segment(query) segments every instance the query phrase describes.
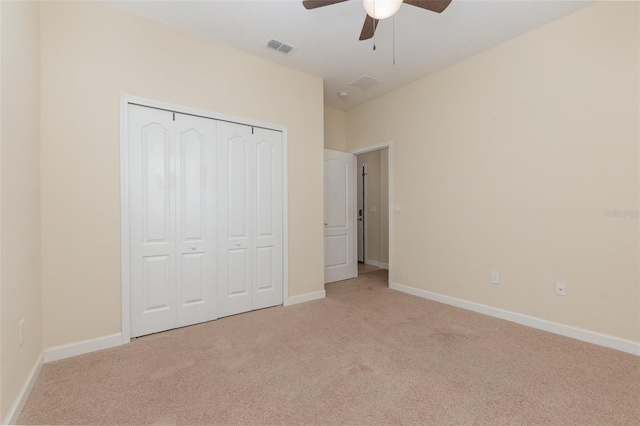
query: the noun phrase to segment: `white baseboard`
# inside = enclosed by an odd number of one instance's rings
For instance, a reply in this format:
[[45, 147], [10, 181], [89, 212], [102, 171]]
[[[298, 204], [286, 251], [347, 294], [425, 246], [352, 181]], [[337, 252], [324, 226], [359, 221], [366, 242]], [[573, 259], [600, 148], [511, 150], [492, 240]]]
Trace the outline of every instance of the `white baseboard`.
[[640, 343], [627, 340], [591, 331], [546, 320], [509, 311], [456, 298], [396, 283], [391, 283], [390, 288], [402, 292], [434, 301], [454, 306], [516, 323], [538, 329], [598, 345], [640, 356]]
[[3, 424], [15, 424], [25, 404], [29, 397], [42, 369], [44, 363], [55, 361], [99, 350], [117, 346], [122, 344], [121, 339], [121, 334], [117, 333], [109, 336], [53, 347], [46, 350], [39, 355], [25, 382], [20, 390], [16, 399], [3, 422]]
[[385, 262], [382, 262], [377, 260], [371, 259], [366, 259], [364, 263], [368, 265], [374, 266], [378, 267], [382, 269], [389, 269], [389, 264]]
[[301, 303], [324, 298], [326, 297], [326, 293], [325, 289], [320, 291], [312, 292], [301, 295], [289, 297], [285, 301], [284, 306], [288, 306]]
[[117, 333], [108, 336], [57, 346], [44, 350], [44, 362], [46, 363], [84, 354], [121, 345], [122, 344], [121, 333]]
[[33, 388], [39, 376], [43, 366], [43, 354], [41, 353], [36, 360], [36, 361], [19, 392], [15, 400], [3, 422], [3, 424], [14, 424], [16, 423], [21, 412], [30, 395]]

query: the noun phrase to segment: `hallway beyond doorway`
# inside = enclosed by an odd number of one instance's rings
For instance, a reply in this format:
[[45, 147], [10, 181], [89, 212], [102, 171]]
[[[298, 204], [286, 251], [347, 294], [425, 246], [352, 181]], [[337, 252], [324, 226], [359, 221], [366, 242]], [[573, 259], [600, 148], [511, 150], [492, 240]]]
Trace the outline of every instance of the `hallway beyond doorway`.
[[381, 269], [378, 267], [373, 265], [369, 265], [362, 262], [358, 262], [358, 274], [361, 274], [371, 272], [378, 271]]

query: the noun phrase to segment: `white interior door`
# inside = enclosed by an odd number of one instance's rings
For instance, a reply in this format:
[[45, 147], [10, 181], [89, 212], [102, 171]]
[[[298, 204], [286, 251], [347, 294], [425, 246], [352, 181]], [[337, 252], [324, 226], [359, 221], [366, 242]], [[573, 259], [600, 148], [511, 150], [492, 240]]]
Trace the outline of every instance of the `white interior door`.
[[221, 121], [218, 126], [219, 237], [219, 284], [218, 288], [220, 317], [281, 304], [283, 300], [283, 221], [282, 211], [283, 207], [282, 132], [255, 128]]
[[176, 267], [177, 327], [213, 320], [217, 318], [216, 229], [217, 220], [216, 203], [216, 120], [175, 113], [176, 143], [176, 213], [178, 257]]
[[250, 182], [250, 171], [254, 169], [252, 158], [251, 127], [221, 121], [218, 126], [218, 177], [219, 189], [218, 193], [219, 203], [218, 216], [219, 220], [218, 245], [218, 274], [219, 316], [222, 317], [252, 310], [252, 272], [251, 267], [253, 263], [251, 247], [252, 224], [251, 213], [254, 197], [253, 188]]
[[139, 336], [215, 319], [219, 317], [282, 304], [284, 279], [284, 211], [283, 136], [282, 132], [129, 104], [127, 112], [128, 137], [126, 158], [128, 199], [129, 268], [123, 273], [129, 276], [131, 337]]
[[131, 336], [138, 336], [211, 320], [217, 318], [216, 249], [216, 214], [215, 203], [216, 181], [215, 165], [216, 149], [216, 121], [152, 108], [129, 105], [128, 121], [129, 141], [130, 266], [131, 297]]
[[283, 136], [282, 132], [271, 130], [255, 128], [253, 138], [255, 145], [255, 187], [256, 194], [254, 242], [255, 249], [254, 278], [255, 285], [252, 308], [257, 309], [283, 304], [283, 155]]
[[176, 272], [175, 239], [175, 161], [173, 135], [173, 113], [139, 106], [130, 105], [128, 118], [129, 128], [130, 236], [131, 323], [131, 333], [133, 337], [173, 328], [176, 323], [176, 302], [175, 279]]
[[355, 248], [355, 221], [356, 214], [354, 202], [354, 192], [356, 188], [355, 174], [356, 170], [356, 162], [353, 154], [329, 150], [325, 150], [324, 159], [324, 241], [325, 283], [348, 279], [357, 276], [357, 268]]

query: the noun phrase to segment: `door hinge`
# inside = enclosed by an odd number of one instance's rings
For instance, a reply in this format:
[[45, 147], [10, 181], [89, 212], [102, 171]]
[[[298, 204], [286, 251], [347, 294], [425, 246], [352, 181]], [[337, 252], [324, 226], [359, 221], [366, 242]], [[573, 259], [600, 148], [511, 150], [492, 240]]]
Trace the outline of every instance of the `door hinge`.
[[175, 114], [177, 113], [173, 112], [173, 121], [175, 121]]

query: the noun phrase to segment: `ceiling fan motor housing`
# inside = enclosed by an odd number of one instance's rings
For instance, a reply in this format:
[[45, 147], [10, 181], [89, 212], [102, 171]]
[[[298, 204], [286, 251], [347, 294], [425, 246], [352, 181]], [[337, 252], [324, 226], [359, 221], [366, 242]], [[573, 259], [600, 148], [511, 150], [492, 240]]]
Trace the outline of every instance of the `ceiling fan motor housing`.
[[364, 8], [368, 15], [375, 19], [385, 19], [390, 17], [398, 11], [402, 4], [404, 0], [363, 0], [363, 4]]

